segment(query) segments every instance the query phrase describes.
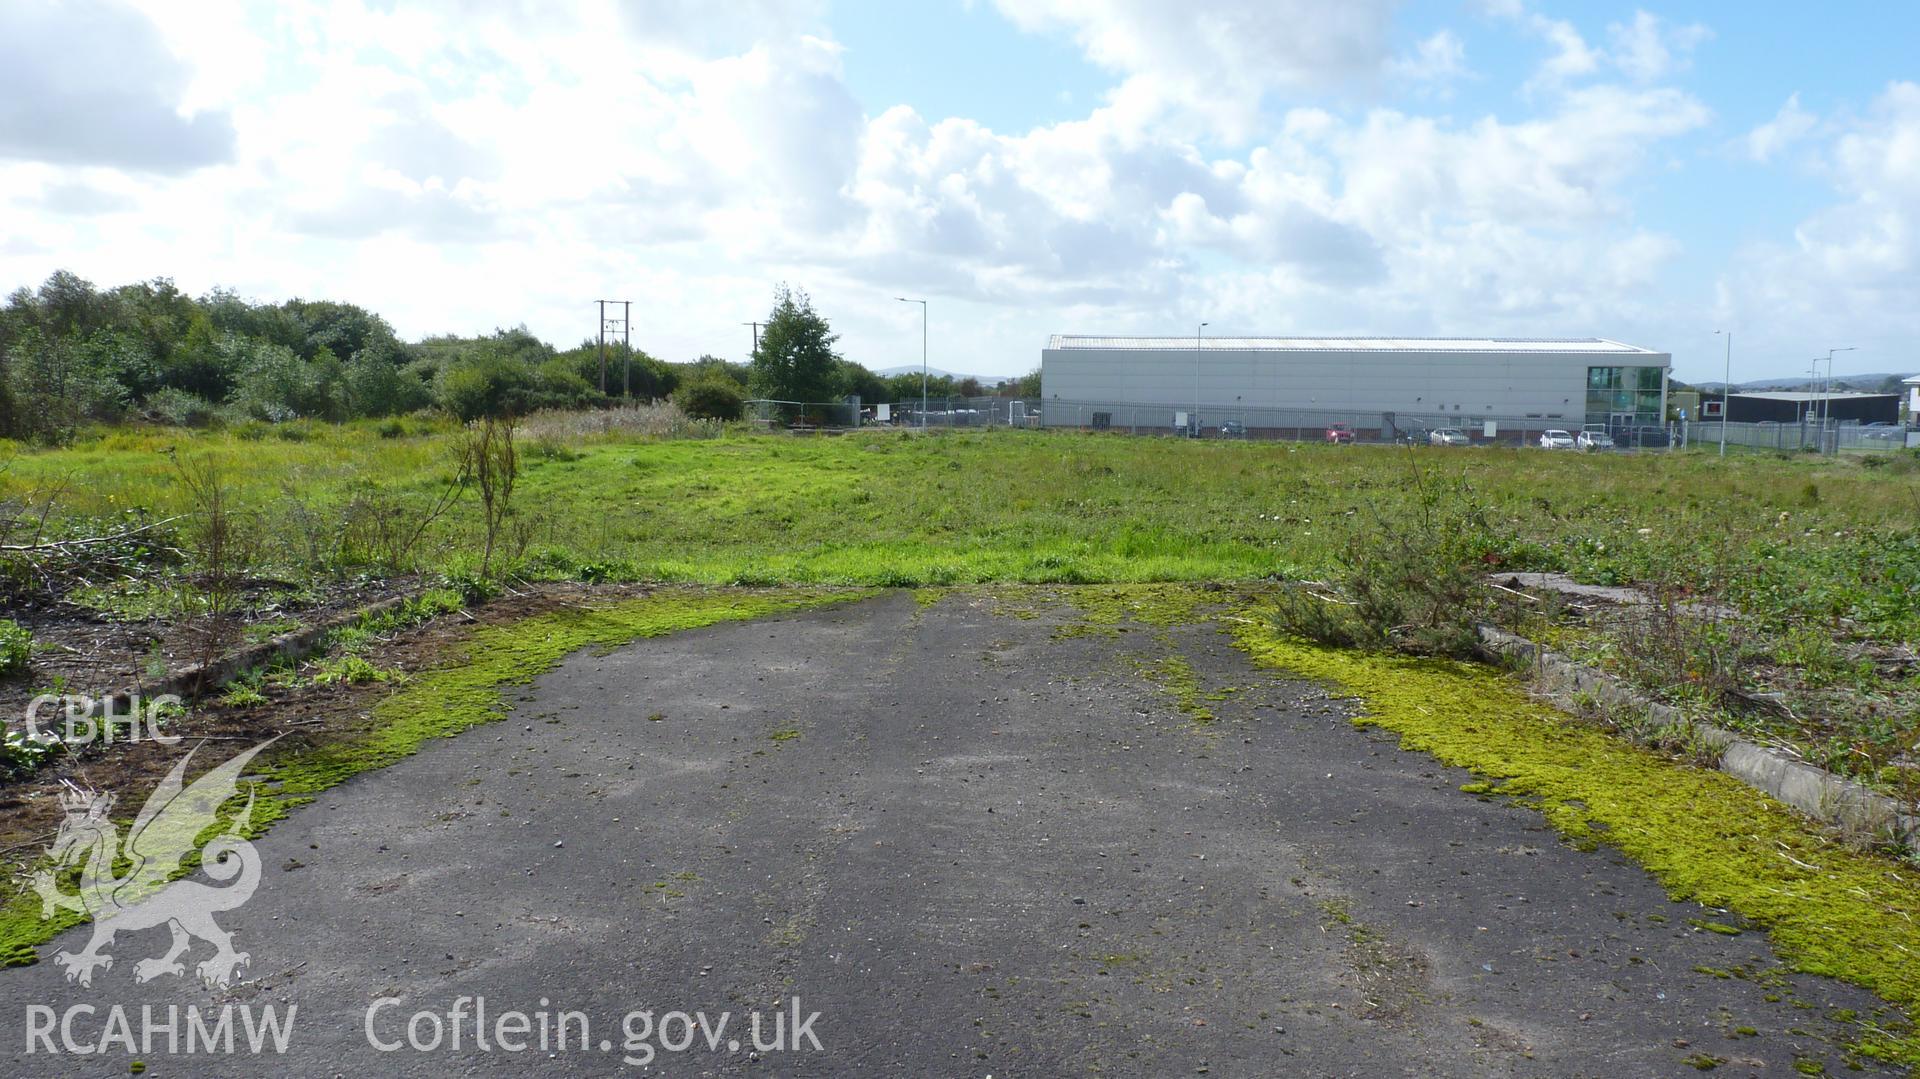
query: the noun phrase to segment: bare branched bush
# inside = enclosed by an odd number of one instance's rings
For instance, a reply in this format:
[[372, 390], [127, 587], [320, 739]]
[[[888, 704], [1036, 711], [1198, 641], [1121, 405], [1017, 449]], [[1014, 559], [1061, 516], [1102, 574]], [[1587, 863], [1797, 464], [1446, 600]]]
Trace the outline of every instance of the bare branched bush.
[[1764, 653], [1752, 629], [1735, 612], [1689, 592], [1667, 580], [1652, 584], [1653, 603], [1626, 612], [1615, 636], [1622, 642], [1617, 652], [1625, 674], [1634, 682], [1669, 699], [1690, 699], [1707, 707], [1751, 711], [1757, 700], [1746, 692], [1749, 666]]
[[512, 418], [488, 416], [471, 423], [467, 428], [459, 454], [478, 492], [481, 505], [484, 540], [480, 573], [483, 579], [491, 576], [495, 553], [500, 546], [506, 521], [512, 510], [512, 498], [519, 470], [517, 451], [515, 444], [516, 424]]
[[1299, 584], [1282, 594], [1273, 618], [1288, 633], [1343, 647], [1390, 648], [1417, 654], [1465, 657], [1477, 652], [1479, 624], [1492, 605], [1484, 574], [1500, 546], [1487, 514], [1464, 484], [1437, 488], [1416, 470], [1416, 514], [1390, 521], [1374, 510], [1355, 517], [1338, 559], [1338, 571], [1333, 582]]
[[253, 516], [240, 508], [221, 467], [209, 458], [189, 460], [169, 454], [191, 512], [181, 532], [190, 569], [184, 580], [188, 593], [188, 608], [196, 614], [196, 658], [204, 664], [218, 658], [238, 639], [246, 582], [259, 553], [260, 533]]

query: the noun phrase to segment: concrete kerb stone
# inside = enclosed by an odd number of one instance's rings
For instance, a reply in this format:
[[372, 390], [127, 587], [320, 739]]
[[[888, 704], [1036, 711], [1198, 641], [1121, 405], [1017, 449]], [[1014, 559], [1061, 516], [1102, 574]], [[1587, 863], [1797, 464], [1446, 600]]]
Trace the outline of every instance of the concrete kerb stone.
[[1646, 697], [1617, 677], [1575, 661], [1526, 638], [1486, 624], [1479, 626], [1479, 639], [1488, 656], [1520, 663], [1530, 669], [1538, 692], [1561, 707], [1574, 712], [1587, 704], [1638, 710], [1657, 723], [1690, 732], [1696, 740], [1718, 752], [1717, 768], [1807, 815], [1851, 835], [1913, 847], [1920, 846], [1920, 817], [1900, 802], [1854, 781], [1804, 762], [1779, 749], [1761, 745], [1715, 725], [1695, 722], [1673, 707]]

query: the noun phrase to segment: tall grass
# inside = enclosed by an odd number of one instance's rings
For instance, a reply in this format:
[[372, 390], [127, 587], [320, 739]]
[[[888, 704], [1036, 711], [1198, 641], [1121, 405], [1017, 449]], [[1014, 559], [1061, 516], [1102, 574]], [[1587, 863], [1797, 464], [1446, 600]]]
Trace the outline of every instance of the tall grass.
[[[1042, 582], [1186, 580], [1325, 575], [1334, 570], [1356, 517], [1415, 533], [1425, 526], [1416, 496], [1415, 469], [1439, 482], [1471, 485], [1502, 548], [1487, 554], [1488, 568], [1560, 569], [1597, 582], [1667, 580], [1801, 620], [1849, 616], [1907, 639], [1920, 639], [1920, 474], [1821, 458], [1676, 454], [1596, 456], [1495, 449], [1457, 450], [1216, 442], [1006, 431], [907, 437], [891, 431], [812, 439], [724, 432], [701, 440], [660, 439], [639, 419], [551, 417], [534, 426], [517, 500], [529, 540], [529, 572], [710, 582], [947, 583], [1000, 579]], [[227, 432], [110, 431], [65, 449], [21, 452], [0, 480], [0, 492], [67, 478], [63, 514], [104, 515], [139, 505], [161, 515], [186, 509], [162, 451], [205, 454], [230, 466], [236, 501], [271, 511], [285, 483], [320, 496], [368, 482], [426, 499], [451, 477], [447, 429], [415, 429], [387, 438], [375, 424], [347, 424], [292, 441]], [[438, 521], [418, 556], [425, 567], [468, 566], [482, 533], [470, 499]]]

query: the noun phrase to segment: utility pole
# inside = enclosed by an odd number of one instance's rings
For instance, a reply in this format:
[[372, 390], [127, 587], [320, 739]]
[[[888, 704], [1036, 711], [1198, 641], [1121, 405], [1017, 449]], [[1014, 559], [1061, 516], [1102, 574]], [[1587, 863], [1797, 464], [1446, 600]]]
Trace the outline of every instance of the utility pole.
[[621, 323], [623, 339], [622, 343], [623, 357], [623, 398], [631, 399], [631, 360], [632, 354], [630, 336], [630, 301], [622, 301], [622, 316]]
[[757, 356], [758, 344], [758, 331], [761, 323], [754, 321], [740, 323], [743, 325], [749, 325], [752, 329], [752, 350], [749, 356], [749, 360]]
[[[612, 330], [620, 335], [624, 355], [623, 380], [623, 396], [630, 396], [631, 355], [630, 336], [630, 301], [616, 300], [599, 300], [599, 331], [600, 391], [603, 396], [607, 394], [608, 372], [606, 348], [608, 331]], [[623, 314], [617, 319], [608, 319], [606, 311], [608, 304], [621, 304]]]
[[1730, 407], [1731, 387], [1730, 381], [1732, 332], [1716, 330], [1716, 334], [1724, 333], [1726, 338], [1726, 350], [1725, 371], [1723, 377], [1723, 398], [1721, 404], [1722, 420], [1720, 434], [1719, 456], [1724, 457], [1726, 453], [1728, 413]]

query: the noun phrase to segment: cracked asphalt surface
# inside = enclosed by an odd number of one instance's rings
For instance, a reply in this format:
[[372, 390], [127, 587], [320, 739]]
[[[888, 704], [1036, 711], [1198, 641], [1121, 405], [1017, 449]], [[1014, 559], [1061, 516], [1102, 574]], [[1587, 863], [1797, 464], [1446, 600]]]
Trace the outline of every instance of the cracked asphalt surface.
[[[898, 591], [858, 604], [647, 639], [606, 654], [583, 653], [516, 695], [513, 714], [332, 790], [258, 841], [266, 875], [250, 903], [218, 917], [252, 958], [245, 983], [222, 991], [172, 977], [135, 985], [133, 961], [165, 950], [163, 931], [124, 936], [91, 990], [66, 983], [48, 956], [85, 945], [85, 926], [42, 948], [41, 964], [0, 973], [0, 1009], [17, 1023], [30, 1006], [127, 1005], [138, 1037], [140, 1006], [298, 1006], [285, 1054], [169, 1055], [165, 1050], [50, 1056], [17, 1033], [0, 1046], [8, 1074], [158, 1075], [1175, 1075], [1664, 1076], [1715, 1060], [1719, 1074], [1789, 1075], [1801, 1059], [1843, 1071], [1841, 1008], [1869, 1015], [1877, 1000], [1837, 981], [1784, 974], [1759, 931], [1726, 936], [1688, 924], [1734, 919], [1668, 899], [1647, 874], [1610, 850], [1580, 852], [1561, 842], [1534, 811], [1458, 790], [1473, 777], [1348, 723], [1349, 708], [1318, 687], [1254, 669], [1213, 626], [1082, 633], [1070, 605], [1042, 605], [1017, 618], [985, 594], [955, 593], [928, 607]], [[417, 1011], [445, 1017], [460, 997], [485, 997], [487, 1013], [578, 1010], [590, 1023], [586, 1045], [511, 1052], [497, 1045], [388, 1050]], [[679, 1030], [650, 1031], [651, 1065], [625, 1063], [623, 1015], [639, 1010], [733, 1013], [716, 1049], [660, 1050]], [[755, 1053], [745, 1014], [790, 1009], [796, 995], [821, 1048]], [[1198, 725], [1144, 671], [1172, 648], [1193, 664], [1216, 720]], [[99, 1015], [75, 1021], [80, 1040], [100, 1038]]]

